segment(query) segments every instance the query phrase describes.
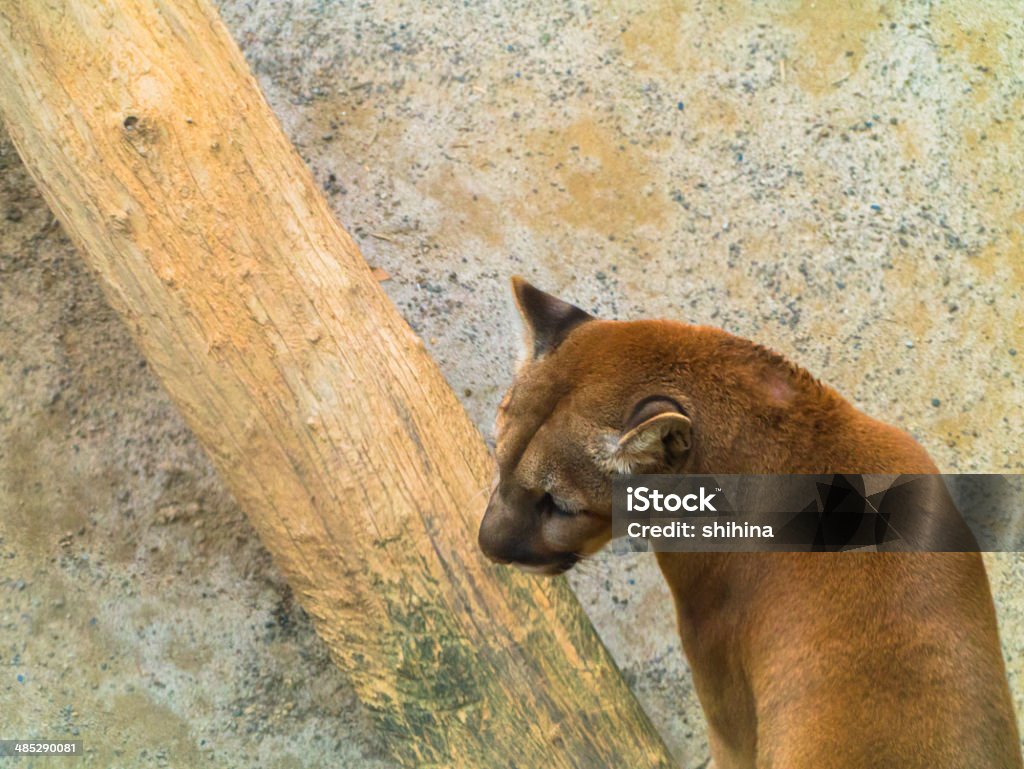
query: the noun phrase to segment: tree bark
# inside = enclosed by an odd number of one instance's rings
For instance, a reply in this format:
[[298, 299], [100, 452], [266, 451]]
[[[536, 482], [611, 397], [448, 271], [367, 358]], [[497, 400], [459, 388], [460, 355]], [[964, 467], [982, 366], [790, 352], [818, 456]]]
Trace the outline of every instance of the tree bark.
[[354, 242], [338, 223], [266, 103], [235, 44], [207, 0], [0, 0], [0, 109], [14, 143], [49, 204], [94, 271], [149, 362], [250, 519], [321, 635], [376, 717], [395, 757], [410, 767], [669, 767], [668, 754], [563, 580], [543, 581], [484, 563], [474, 539], [493, 469], [485, 446], [432, 360], [373, 279]]

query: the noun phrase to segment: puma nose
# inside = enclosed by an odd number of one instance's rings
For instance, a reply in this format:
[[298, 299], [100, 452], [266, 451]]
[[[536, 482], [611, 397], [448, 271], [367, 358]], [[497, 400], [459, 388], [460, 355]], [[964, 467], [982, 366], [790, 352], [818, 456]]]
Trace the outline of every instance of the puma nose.
[[496, 564], [503, 565], [526, 563], [533, 563], [534, 556], [517, 542], [513, 541], [490, 540], [483, 535], [484, 531], [482, 526], [481, 534], [478, 538], [481, 550], [488, 559]]
[[507, 564], [511, 562], [511, 558], [504, 554], [500, 533], [500, 526], [495, 525], [491, 509], [493, 505], [489, 504], [482, 521], [478, 533], [478, 545], [485, 556], [492, 561], [499, 564]]
[[485, 533], [485, 528], [482, 524], [478, 537], [478, 543], [481, 550], [486, 557], [493, 562], [502, 565], [506, 565], [512, 562], [511, 558], [503, 554], [501, 550]]
[[515, 534], [511, 525], [510, 512], [500, 498], [496, 489], [492, 494], [484, 514], [478, 534], [478, 544], [482, 552], [492, 561], [499, 564], [508, 564], [516, 560], [516, 553], [520, 549], [519, 538]]

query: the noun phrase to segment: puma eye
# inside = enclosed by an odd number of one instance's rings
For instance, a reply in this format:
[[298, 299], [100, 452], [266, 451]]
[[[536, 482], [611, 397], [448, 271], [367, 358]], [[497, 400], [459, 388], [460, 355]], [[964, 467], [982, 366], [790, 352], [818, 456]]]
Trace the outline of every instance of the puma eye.
[[572, 504], [549, 493], [545, 493], [538, 504], [538, 508], [542, 511], [548, 513], [565, 516], [573, 516], [578, 513], [578, 509]]

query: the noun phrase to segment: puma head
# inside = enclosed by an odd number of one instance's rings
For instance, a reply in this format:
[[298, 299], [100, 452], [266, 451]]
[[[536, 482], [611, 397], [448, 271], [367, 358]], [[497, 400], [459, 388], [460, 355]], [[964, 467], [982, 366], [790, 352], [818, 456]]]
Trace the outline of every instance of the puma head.
[[510, 563], [536, 573], [552, 575], [564, 572], [582, 558], [598, 551], [611, 537], [612, 476], [618, 472], [653, 473], [685, 472], [691, 459], [692, 427], [685, 395], [672, 385], [672, 372], [664, 372], [666, 356], [660, 356], [661, 366], [647, 365], [653, 355], [658, 357], [657, 321], [629, 323], [598, 320], [576, 306], [545, 293], [521, 279], [513, 278], [513, 292], [525, 329], [526, 356], [500, 406], [495, 431], [498, 475], [478, 536], [483, 553], [498, 563]]
[[558, 574], [600, 549], [611, 537], [612, 480], [616, 473], [777, 473], [882, 472], [929, 473], [937, 471], [925, 451], [907, 433], [863, 415], [832, 389], [774, 351], [716, 328], [665, 320], [611, 321], [596, 319], [583, 310], [515, 278], [512, 287], [525, 329], [526, 355], [499, 409], [495, 430], [498, 476], [479, 531], [479, 545], [489, 558], [545, 574]]

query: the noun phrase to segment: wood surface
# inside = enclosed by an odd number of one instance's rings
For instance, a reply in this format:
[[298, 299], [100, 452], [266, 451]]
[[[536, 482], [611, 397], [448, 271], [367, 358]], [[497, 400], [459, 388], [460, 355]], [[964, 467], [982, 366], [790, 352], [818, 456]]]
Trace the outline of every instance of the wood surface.
[[0, 0], [0, 113], [31, 174], [171, 397], [243, 508], [333, 654], [373, 713], [394, 757], [409, 767], [611, 767], [633, 769], [671, 765], [665, 749], [563, 580], [547, 581], [486, 563], [474, 539], [493, 469], [485, 445], [423, 346], [381, 290], [348, 234], [337, 223], [305, 166], [288, 141], [216, 12], [206, 0]]

